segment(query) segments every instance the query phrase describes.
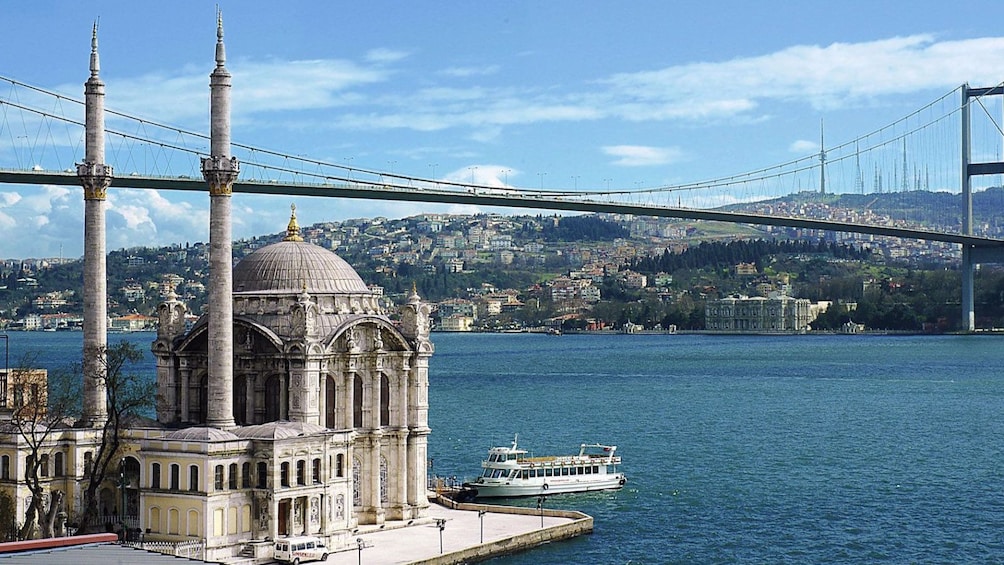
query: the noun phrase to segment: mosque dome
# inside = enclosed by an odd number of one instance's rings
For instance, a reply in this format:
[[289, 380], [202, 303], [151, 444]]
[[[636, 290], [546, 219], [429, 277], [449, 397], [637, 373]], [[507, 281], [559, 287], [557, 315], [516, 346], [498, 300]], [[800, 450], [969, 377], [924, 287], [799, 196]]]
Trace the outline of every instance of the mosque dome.
[[370, 293], [370, 290], [355, 270], [343, 259], [331, 251], [304, 241], [300, 236], [294, 209], [284, 240], [257, 250], [243, 258], [235, 267], [233, 273], [233, 292], [241, 293], [296, 294], [306, 291], [312, 295]]

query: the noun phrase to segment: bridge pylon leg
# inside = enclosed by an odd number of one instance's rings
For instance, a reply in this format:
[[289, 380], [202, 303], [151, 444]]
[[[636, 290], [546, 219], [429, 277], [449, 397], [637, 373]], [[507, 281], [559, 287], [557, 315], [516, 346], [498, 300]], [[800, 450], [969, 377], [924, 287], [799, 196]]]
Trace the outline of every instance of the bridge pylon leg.
[[962, 308], [962, 328], [964, 332], [971, 333], [975, 331], [974, 300], [974, 270], [972, 246], [963, 244], [962, 251], [961, 278], [961, 284], [962, 298], [961, 302]]

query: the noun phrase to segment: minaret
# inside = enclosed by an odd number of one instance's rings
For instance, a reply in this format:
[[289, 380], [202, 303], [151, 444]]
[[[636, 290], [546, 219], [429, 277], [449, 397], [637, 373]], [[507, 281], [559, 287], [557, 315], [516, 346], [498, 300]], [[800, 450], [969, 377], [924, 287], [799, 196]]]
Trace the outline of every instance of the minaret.
[[92, 46], [90, 58], [90, 76], [85, 85], [85, 161], [77, 165], [77, 174], [84, 191], [85, 208], [84, 229], [84, 255], [83, 390], [83, 425], [99, 427], [107, 421], [105, 352], [107, 345], [107, 302], [105, 210], [106, 191], [112, 182], [113, 168], [105, 164], [104, 127], [104, 84], [99, 77], [99, 63], [97, 33], [97, 22], [92, 29]]
[[230, 428], [235, 426], [233, 414], [233, 318], [232, 283], [233, 279], [231, 209], [232, 184], [239, 174], [238, 160], [230, 155], [230, 98], [231, 76], [225, 67], [222, 15], [218, 10], [217, 27], [216, 66], [210, 77], [211, 99], [211, 133], [210, 156], [201, 160], [203, 175], [208, 184], [210, 199], [210, 263], [209, 286], [208, 361], [209, 362], [207, 410], [207, 425], [220, 428]]

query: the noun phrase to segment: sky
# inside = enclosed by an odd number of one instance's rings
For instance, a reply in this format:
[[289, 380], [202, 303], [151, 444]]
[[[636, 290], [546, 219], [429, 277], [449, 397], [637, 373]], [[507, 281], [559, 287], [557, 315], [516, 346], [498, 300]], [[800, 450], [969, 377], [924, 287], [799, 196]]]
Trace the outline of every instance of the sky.
[[[1004, 3], [996, 1], [945, 2], [817, 1], [511, 1], [505, 2], [295, 1], [221, 0], [228, 67], [233, 76], [232, 138], [236, 142], [336, 163], [421, 177], [547, 189], [637, 188], [703, 180], [758, 169], [818, 152], [820, 120], [826, 124], [826, 142], [848, 140], [894, 121], [963, 84], [992, 87], [1004, 78]], [[106, 108], [208, 134], [208, 77], [215, 63], [216, 3], [184, 0], [168, 2], [36, 0], [4, 3], [0, 75], [80, 99], [87, 78], [92, 23], [98, 20], [102, 80], [106, 83]], [[74, 187], [0, 185], [0, 258], [82, 256], [83, 204], [81, 189]], [[111, 187], [108, 191], [108, 249], [208, 241], [208, 195]], [[289, 218], [289, 204], [295, 203], [300, 224], [379, 216], [398, 218], [424, 213], [474, 213], [473, 206], [234, 195], [234, 238], [282, 232]], [[17, 167], [9, 130], [0, 141], [0, 169]], [[107, 159], [120, 176], [130, 167]]]

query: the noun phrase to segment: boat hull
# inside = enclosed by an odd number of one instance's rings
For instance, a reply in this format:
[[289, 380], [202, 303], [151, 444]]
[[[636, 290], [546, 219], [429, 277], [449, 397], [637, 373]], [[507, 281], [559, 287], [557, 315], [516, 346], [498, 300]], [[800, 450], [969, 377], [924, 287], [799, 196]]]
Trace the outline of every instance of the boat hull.
[[621, 489], [626, 483], [626, 479], [621, 473], [598, 480], [579, 480], [563, 478], [547, 481], [515, 480], [507, 483], [481, 480], [470, 483], [465, 483], [465, 487], [477, 489], [477, 498], [509, 498], [585, 492]]

